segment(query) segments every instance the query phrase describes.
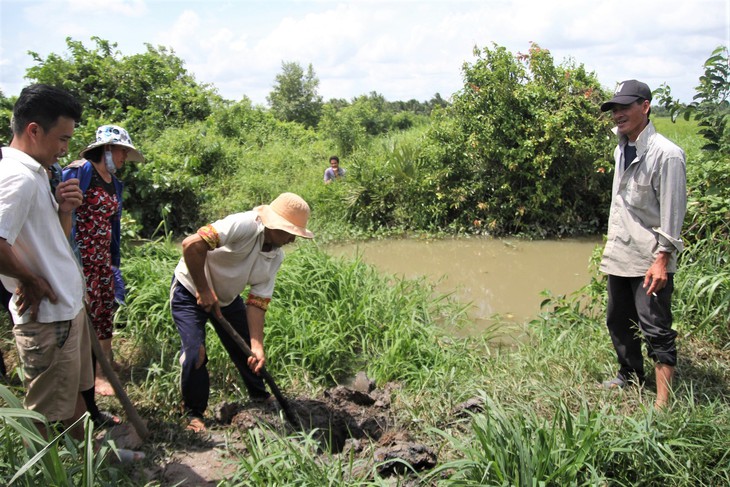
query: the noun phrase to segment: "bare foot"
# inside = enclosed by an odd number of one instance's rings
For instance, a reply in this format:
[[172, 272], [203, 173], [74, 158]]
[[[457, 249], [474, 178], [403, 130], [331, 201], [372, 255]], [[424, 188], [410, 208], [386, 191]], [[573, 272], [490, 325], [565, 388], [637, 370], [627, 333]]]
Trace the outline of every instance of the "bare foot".
[[95, 393], [102, 396], [114, 396], [115, 394], [114, 390], [112, 386], [106, 379], [99, 377], [95, 378]]
[[191, 431], [195, 433], [201, 433], [206, 431], [206, 427], [203, 421], [199, 418], [193, 417], [190, 421], [188, 425], [186, 426], [186, 430]]

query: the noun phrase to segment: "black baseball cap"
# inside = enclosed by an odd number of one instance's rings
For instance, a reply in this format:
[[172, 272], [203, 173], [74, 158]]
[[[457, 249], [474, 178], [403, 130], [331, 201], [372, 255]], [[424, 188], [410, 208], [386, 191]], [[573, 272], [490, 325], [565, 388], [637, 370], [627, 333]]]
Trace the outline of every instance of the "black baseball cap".
[[601, 105], [601, 111], [606, 111], [611, 110], [614, 104], [627, 105], [641, 99], [652, 101], [652, 94], [648, 85], [642, 82], [633, 79], [620, 82], [614, 93], [613, 98]]

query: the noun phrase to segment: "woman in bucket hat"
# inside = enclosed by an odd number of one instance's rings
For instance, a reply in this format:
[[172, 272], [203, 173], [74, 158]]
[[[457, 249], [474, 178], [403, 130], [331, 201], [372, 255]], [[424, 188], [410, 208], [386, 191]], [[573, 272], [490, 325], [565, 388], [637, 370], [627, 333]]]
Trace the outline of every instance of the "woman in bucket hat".
[[[83, 268], [89, 300], [89, 312], [91, 320], [105, 355], [112, 363], [112, 335], [116, 296], [115, 276], [120, 264], [120, 252], [122, 199], [123, 183], [114, 175], [128, 161], [144, 161], [142, 154], [135, 148], [127, 131], [117, 125], [104, 125], [97, 128], [95, 141], [80, 152], [82, 160], [76, 161], [63, 170], [63, 179], [78, 178], [84, 197], [81, 206], [76, 210], [72, 234], [72, 240]], [[104, 395], [114, 395], [113, 389], [97, 362], [95, 385], [95, 392]], [[95, 402], [92, 406], [88, 397], [87, 406], [94, 418]], [[94, 390], [91, 394], [92, 402]]]
[[[315, 235], [306, 228], [310, 213], [309, 205], [300, 197], [292, 193], [282, 193], [270, 204], [257, 207], [250, 211], [233, 214], [201, 228], [183, 241], [183, 256], [176, 267], [170, 293], [172, 316], [181, 338], [181, 386], [184, 405], [189, 422], [187, 428], [196, 432], [205, 431], [203, 420], [209, 397], [209, 378], [205, 345], [206, 332], [205, 325], [210, 322], [242, 378], [252, 401], [267, 401], [271, 398], [264, 386], [264, 381], [257, 375], [265, 363], [263, 332], [265, 314], [273, 294], [275, 278], [284, 257], [281, 247], [294, 241], [297, 236], [310, 239]], [[250, 346], [254, 355], [247, 359], [231, 337], [220, 324], [216, 317], [223, 315]], [[247, 287], [249, 291], [245, 302], [240, 295]]]

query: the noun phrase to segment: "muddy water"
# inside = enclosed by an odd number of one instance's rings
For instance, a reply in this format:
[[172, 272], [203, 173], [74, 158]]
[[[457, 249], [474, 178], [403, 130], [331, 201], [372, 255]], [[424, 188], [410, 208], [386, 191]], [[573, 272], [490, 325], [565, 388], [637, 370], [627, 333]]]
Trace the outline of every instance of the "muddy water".
[[540, 291], [549, 290], [554, 294], [568, 294], [590, 282], [589, 261], [594, 248], [601, 244], [601, 237], [590, 238], [549, 241], [526, 241], [515, 239], [495, 239], [481, 238], [434, 240], [393, 240], [361, 242], [354, 244], [330, 246], [326, 251], [331, 255], [350, 258], [360, 254], [363, 261], [374, 266], [382, 272], [410, 278], [425, 277], [436, 283], [437, 292], [452, 293], [462, 303], [471, 303], [469, 315], [473, 324], [465, 330], [454, 331], [458, 334], [476, 334], [489, 329], [494, 323], [493, 315], [498, 314], [504, 319], [516, 325], [537, 317], [543, 297]]

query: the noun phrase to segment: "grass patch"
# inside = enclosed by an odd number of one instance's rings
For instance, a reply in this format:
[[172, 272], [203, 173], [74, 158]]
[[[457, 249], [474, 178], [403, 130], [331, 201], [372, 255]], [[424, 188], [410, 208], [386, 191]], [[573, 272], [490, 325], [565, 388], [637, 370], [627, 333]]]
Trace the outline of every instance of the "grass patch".
[[[396, 483], [416, 482], [420, 485], [726, 485], [730, 479], [730, 358], [721, 344], [705, 340], [680, 321], [680, 367], [670, 410], [659, 414], [653, 411], [654, 389], [651, 380], [647, 388], [605, 392], [596, 385], [614, 373], [615, 359], [603, 321], [603, 283], [600, 276], [573, 296], [547, 296], [540, 317], [527, 325], [523, 341], [504, 349], [486, 338], [455, 338], [444, 334], [437, 322], [459, 327], [465, 318], [462, 307], [444, 297], [433, 299], [433, 289], [426, 282], [403, 280], [380, 274], [360, 261], [330, 258], [315, 243], [307, 242], [289, 251], [278, 278], [276, 291], [267, 319], [266, 336], [268, 368], [286, 394], [313, 396], [363, 369], [381, 386], [390, 381], [399, 382], [392, 405], [393, 417], [418, 439], [438, 452], [439, 466], [431, 472], [403, 474]], [[181, 252], [175, 244], [164, 241], [126, 249], [123, 267], [130, 291], [127, 305], [117, 316], [126, 325], [119, 333], [119, 359], [128, 366], [125, 377], [127, 393], [149, 423], [152, 434], [145, 447], [149, 462], [162, 461], [169, 452], [189, 448], [192, 440], [182, 431], [179, 391], [179, 340], [167, 306], [170, 278]], [[234, 452], [236, 471], [227, 485], [320, 485], [324, 477], [329, 485], [393, 485], [394, 480], [381, 478], [371, 459], [319, 452], [313, 439], [301, 436], [282, 437], [274, 431], [248, 431], [244, 449]], [[223, 401], [243, 401], [247, 394], [214, 333], [208, 341], [213, 405]], [[6, 453], [0, 476], [6, 482], [28, 458], [12, 454], [23, 439], [7, 422], [1, 427]], [[485, 409], [466, 417], [454, 417], [454, 406], [474, 397], [482, 399]], [[82, 469], [79, 457], [60, 452], [68, 468]], [[122, 472], [118, 485], [137, 485], [131, 474]], [[64, 442], [59, 452], [73, 451], [75, 447]]]

